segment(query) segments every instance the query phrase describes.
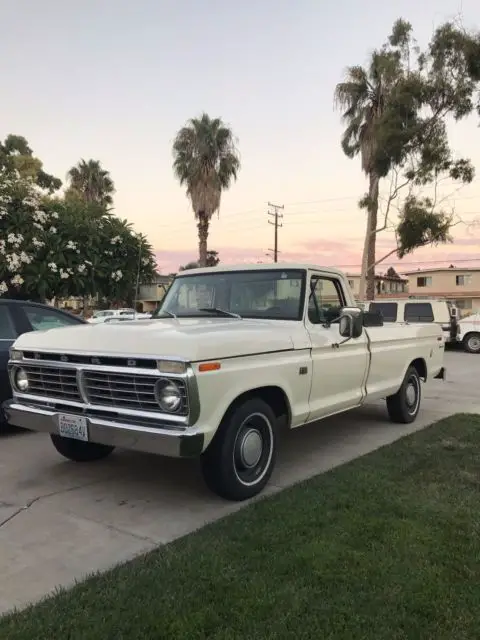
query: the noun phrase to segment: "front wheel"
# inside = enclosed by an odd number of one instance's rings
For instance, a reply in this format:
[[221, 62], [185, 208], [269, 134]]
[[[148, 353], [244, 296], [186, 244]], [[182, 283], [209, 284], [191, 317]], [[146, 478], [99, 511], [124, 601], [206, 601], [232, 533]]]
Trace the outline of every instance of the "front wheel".
[[396, 423], [410, 424], [414, 422], [419, 412], [421, 401], [421, 381], [416, 367], [410, 366], [407, 371], [401, 386], [397, 393], [391, 396], [387, 397], [386, 401], [388, 413], [391, 420]]
[[51, 434], [51, 439], [55, 448], [61, 455], [70, 460], [77, 462], [91, 462], [105, 458], [113, 452], [114, 447], [102, 444], [90, 442], [86, 442], [61, 436], [57, 434]]
[[260, 398], [252, 398], [240, 404], [227, 414], [209, 446], [202, 456], [201, 463], [204, 480], [211, 491], [226, 499], [234, 501], [242, 501], [259, 494], [268, 482], [275, 464], [277, 444], [277, 419], [271, 407]]
[[473, 353], [476, 354], [480, 353], [480, 333], [470, 333], [465, 336], [463, 342], [464, 350], [469, 353]]

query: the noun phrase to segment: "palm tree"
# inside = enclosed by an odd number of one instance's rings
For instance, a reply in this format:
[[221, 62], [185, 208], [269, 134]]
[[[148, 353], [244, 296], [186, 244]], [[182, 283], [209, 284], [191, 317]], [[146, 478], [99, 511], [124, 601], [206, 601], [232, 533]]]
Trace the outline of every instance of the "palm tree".
[[108, 171], [102, 168], [100, 161], [91, 159], [86, 161], [82, 158], [77, 165], [71, 168], [67, 174], [67, 179], [69, 183], [69, 191], [71, 195], [76, 195], [80, 197], [88, 203], [95, 203], [105, 207], [113, 205], [113, 195], [115, 192], [114, 184]]
[[199, 266], [204, 267], [207, 263], [207, 244], [210, 221], [214, 213], [219, 210], [222, 191], [227, 190], [235, 179], [241, 166], [232, 130], [224, 124], [220, 118], [211, 119], [205, 112], [200, 118], [193, 118], [178, 132], [173, 144], [173, 170], [181, 185], [185, 185], [187, 194], [191, 201], [198, 229], [199, 247]]
[[373, 299], [375, 291], [375, 259], [376, 235], [379, 200], [379, 183], [381, 178], [388, 174], [390, 167], [389, 159], [382, 154], [381, 144], [382, 118], [388, 105], [388, 99], [398, 78], [398, 59], [384, 51], [373, 53], [368, 71], [360, 66], [348, 67], [345, 81], [336, 85], [335, 93], [335, 103], [342, 111], [342, 118], [347, 124], [340, 143], [344, 152], [350, 159], [360, 154], [362, 171], [367, 175], [369, 182], [367, 199], [363, 200], [368, 212], [367, 221], [367, 229], [362, 259], [362, 268], [359, 299], [364, 299], [365, 291], [365, 278], [367, 285], [367, 299]]

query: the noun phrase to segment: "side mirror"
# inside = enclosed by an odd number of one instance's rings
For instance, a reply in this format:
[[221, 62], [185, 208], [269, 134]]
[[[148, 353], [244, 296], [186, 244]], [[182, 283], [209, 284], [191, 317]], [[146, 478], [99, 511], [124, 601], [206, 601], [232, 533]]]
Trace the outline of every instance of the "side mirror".
[[357, 338], [361, 336], [363, 331], [363, 313], [361, 309], [357, 308], [344, 308], [339, 319], [339, 332], [342, 337], [347, 339]]

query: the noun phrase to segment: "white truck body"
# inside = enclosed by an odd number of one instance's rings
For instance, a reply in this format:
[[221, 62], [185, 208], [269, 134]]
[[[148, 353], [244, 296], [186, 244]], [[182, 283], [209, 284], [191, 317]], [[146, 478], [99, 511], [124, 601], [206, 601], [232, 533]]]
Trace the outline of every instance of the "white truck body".
[[441, 328], [435, 324], [367, 326], [368, 317], [355, 307], [346, 277], [335, 269], [305, 265], [283, 265], [202, 268], [179, 273], [166, 296], [159, 314], [149, 320], [83, 326], [24, 334], [14, 344], [9, 365], [14, 398], [4, 406], [10, 423], [50, 434], [58, 451], [73, 460], [98, 459], [116, 446], [171, 456], [201, 456], [205, 478], [211, 489], [231, 500], [245, 499], [261, 491], [273, 468], [277, 429], [282, 422], [292, 429], [385, 397], [392, 420], [411, 423], [419, 413], [421, 393], [420, 379], [443, 377], [444, 341]]

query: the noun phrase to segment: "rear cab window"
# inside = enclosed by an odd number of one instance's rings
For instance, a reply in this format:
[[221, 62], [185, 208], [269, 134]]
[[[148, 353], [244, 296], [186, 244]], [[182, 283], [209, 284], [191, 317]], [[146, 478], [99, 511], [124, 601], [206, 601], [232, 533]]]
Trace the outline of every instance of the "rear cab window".
[[434, 316], [432, 306], [430, 303], [406, 303], [404, 311], [404, 320], [407, 322], [434, 322]]
[[391, 302], [374, 302], [370, 304], [369, 311], [375, 313], [381, 313], [384, 322], [396, 322], [397, 320], [398, 307], [397, 303]]

